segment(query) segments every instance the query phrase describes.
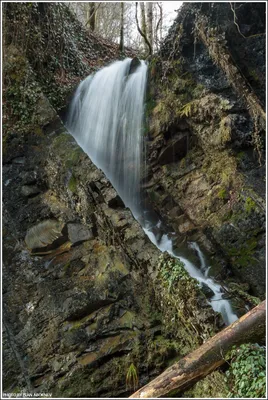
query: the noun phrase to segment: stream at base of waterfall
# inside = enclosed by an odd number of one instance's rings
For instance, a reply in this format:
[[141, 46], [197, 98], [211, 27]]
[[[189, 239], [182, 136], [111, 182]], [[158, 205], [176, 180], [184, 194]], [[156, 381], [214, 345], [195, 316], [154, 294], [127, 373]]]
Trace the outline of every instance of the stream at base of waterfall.
[[133, 214], [141, 223], [145, 232], [153, 243], [163, 252], [167, 251], [172, 256], [182, 261], [188, 273], [202, 285], [206, 285], [214, 293], [208, 301], [214, 310], [221, 313], [224, 321], [227, 325], [235, 321], [239, 317], [233, 312], [230, 302], [223, 298], [224, 291], [222, 286], [214, 281], [212, 277], [208, 277], [209, 266], [197, 243], [189, 243], [189, 247], [197, 254], [201, 267], [199, 268], [173, 248], [172, 235], [168, 232], [162, 232], [157, 238], [154, 232], [155, 227], [160, 233], [162, 224], [160, 219], [155, 222], [147, 215], [145, 210], [141, 210], [141, 195], [140, 191], [141, 169], [143, 164], [144, 130], [143, 126], [144, 112], [144, 102], [147, 78], [147, 64], [141, 60], [137, 66], [135, 62], [135, 70], [131, 71], [132, 59], [128, 58], [122, 61], [118, 61], [90, 76], [80, 83], [72, 100], [66, 123], [67, 128], [77, 142], [98, 168], [102, 169], [124, 202], [126, 206], [130, 208]]

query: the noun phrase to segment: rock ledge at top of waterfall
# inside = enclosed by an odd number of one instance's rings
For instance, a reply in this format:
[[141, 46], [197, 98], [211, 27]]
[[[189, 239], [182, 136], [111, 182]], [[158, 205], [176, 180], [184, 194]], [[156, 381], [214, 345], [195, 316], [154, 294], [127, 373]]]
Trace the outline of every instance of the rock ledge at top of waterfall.
[[141, 65], [141, 61], [136, 57], [134, 58], [133, 58], [130, 64], [129, 69], [129, 75], [135, 72], [140, 65]]

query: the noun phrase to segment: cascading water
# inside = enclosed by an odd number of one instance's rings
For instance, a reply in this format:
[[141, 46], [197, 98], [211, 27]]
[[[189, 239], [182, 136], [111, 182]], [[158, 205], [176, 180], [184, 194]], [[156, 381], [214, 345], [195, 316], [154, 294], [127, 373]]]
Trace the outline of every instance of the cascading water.
[[[210, 289], [213, 294], [209, 302], [214, 310], [221, 313], [223, 318], [224, 322], [228, 325], [235, 321], [238, 317], [233, 311], [229, 301], [223, 298], [222, 286], [218, 284], [212, 279], [207, 276], [207, 272], [210, 267], [206, 265], [205, 259], [203, 254], [197, 243], [194, 242], [190, 243], [190, 247], [194, 249], [197, 253], [199, 259], [201, 263], [201, 269], [198, 268], [186, 258], [179, 255], [174, 250], [172, 241], [166, 233], [161, 237], [160, 241], [157, 241], [154, 234], [149, 230], [145, 228], [145, 231], [151, 240], [162, 252], [167, 251], [171, 255], [176, 258], [180, 259], [184, 264], [185, 268], [189, 274], [199, 282], [200, 286], [205, 285]], [[158, 227], [161, 223], [159, 220]]]
[[128, 207], [135, 211], [139, 203], [140, 175], [142, 147], [144, 98], [146, 85], [147, 66], [143, 60], [134, 72], [129, 74], [132, 60], [128, 58], [123, 61], [118, 61], [98, 72], [94, 76], [90, 76], [80, 83], [72, 102], [67, 123], [67, 127], [78, 143], [96, 165], [102, 169]]
[[178, 258], [185, 264], [185, 268], [191, 276], [197, 279], [199, 283], [207, 285], [213, 293], [210, 303], [214, 310], [221, 313], [226, 324], [234, 322], [238, 317], [233, 313], [230, 303], [222, 297], [221, 286], [213, 281], [213, 279], [207, 277], [208, 268], [201, 250], [196, 243], [190, 245], [197, 253], [201, 263], [201, 269], [197, 268], [194, 264], [174, 251], [172, 241], [166, 233], [156, 237], [155, 229], [161, 233], [161, 220], [152, 225], [150, 219], [146, 217], [146, 212], [140, 209], [140, 185], [143, 145], [143, 118], [147, 71], [147, 66], [142, 60], [134, 72], [130, 73], [132, 59], [128, 58], [123, 61], [118, 61], [98, 72], [93, 76], [89, 76], [78, 86], [71, 105], [66, 125], [68, 129], [81, 147], [98, 167], [102, 169], [117, 191], [126, 205], [130, 208], [136, 218], [142, 214], [143, 228], [150, 239], [161, 251], [168, 251], [173, 257]]

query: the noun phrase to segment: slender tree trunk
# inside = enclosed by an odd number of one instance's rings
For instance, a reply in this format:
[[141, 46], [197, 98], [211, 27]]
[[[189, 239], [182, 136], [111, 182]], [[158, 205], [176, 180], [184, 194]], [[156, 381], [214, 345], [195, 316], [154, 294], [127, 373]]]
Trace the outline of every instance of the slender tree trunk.
[[233, 345], [237, 345], [249, 342], [256, 342], [261, 339], [265, 338], [266, 307], [265, 300], [263, 302], [243, 316], [238, 320], [211, 338], [201, 346], [172, 366], [165, 370], [162, 374], [129, 397], [134, 398], [156, 398], [167, 395], [171, 391], [175, 390], [179, 392], [207, 375], [225, 362], [224, 358], [227, 352], [231, 349]]
[[96, 17], [96, 6], [95, 2], [91, 2], [90, 4], [90, 8], [89, 23], [91, 31], [93, 32], [95, 31]]
[[159, 43], [162, 39], [162, 35], [163, 19], [163, 13], [162, 4], [158, 2], [156, 3], [159, 9], [159, 18], [156, 27], [155, 32], [154, 43], [157, 49], [159, 49]]
[[152, 53], [152, 48], [150, 43], [147, 37], [142, 30], [139, 25], [138, 16], [138, 2], [135, 3], [136, 9], [135, 15], [136, 23], [138, 31], [143, 38], [145, 42], [148, 47], [149, 53], [148, 55], [151, 55]]
[[121, 2], [120, 5], [121, 5], [120, 14], [120, 41], [119, 48], [120, 52], [123, 52], [124, 50], [124, 2]]
[[[144, 2], [140, 2], [141, 19], [141, 29], [145, 36], [147, 37], [146, 20], [145, 7]], [[144, 47], [146, 51], [147, 48], [147, 44], [144, 38], [143, 37], [144, 43]]]
[[148, 36], [148, 42], [149, 40], [152, 50], [153, 48], [153, 4], [152, 2], [148, 2], [147, 4], [146, 2], [147, 14], [147, 25], [148, 33], [147, 38]]
[[160, 6], [159, 5], [160, 9], [160, 41], [162, 41], [163, 37], [163, 13], [162, 2]]

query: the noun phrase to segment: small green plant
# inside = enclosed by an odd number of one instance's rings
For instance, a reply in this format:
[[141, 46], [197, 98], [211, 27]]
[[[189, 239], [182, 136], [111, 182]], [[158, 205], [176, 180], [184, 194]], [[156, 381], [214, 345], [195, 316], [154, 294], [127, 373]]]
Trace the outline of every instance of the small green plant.
[[228, 251], [229, 255], [235, 258], [235, 262], [238, 266], [243, 267], [250, 265], [254, 265], [257, 262], [253, 255], [258, 243], [255, 237], [252, 237], [252, 238], [248, 240], [241, 246], [233, 247]]
[[241, 152], [238, 152], [236, 156], [238, 161], [243, 161], [245, 157], [245, 152], [243, 151], [239, 151]]
[[138, 387], [139, 382], [137, 370], [134, 364], [132, 362], [128, 369], [126, 377], [126, 386], [128, 390], [132, 390], [135, 391]]
[[220, 129], [221, 141], [223, 145], [231, 140], [231, 119], [228, 117], [224, 117], [220, 122], [219, 129]]
[[186, 166], [186, 158], [182, 158], [184, 159], [181, 159], [180, 164], [180, 168], [184, 169]]
[[256, 70], [252, 69], [249, 69], [249, 74], [250, 78], [254, 80], [255, 82], [259, 82], [260, 80], [260, 79]]
[[221, 111], [227, 111], [231, 109], [232, 107], [230, 101], [226, 99], [221, 99], [220, 102], [219, 107]]
[[72, 175], [69, 181], [68, 185], [68, 189], [73, 193], [75, 193], [77, 189], [77, 183], [76, 179], [74, 175]]
[[245, 202], [245, 206], [244, 207], [247, 214], [250, 214], [254, 209], [255, 211], [256, 205], [256, 204], [252, 198], [248, 197], [247, 198]]
[[197, 84], [194, 90], [193, 89], [193, 94], [194, 98], [199, 98], [202, 94], [205, 88], [202, 84]]
[[231, 398], [239, 397], [243, 398], [265, 398], [266, 384], [266, 352], [264, 348], [254, 344], [243, 344], [239, 347], [233, 347], [231, 351], [227, 355], [227, 359], [231, 358], [230, 368], [226, 373], [226, 381], [229, 387], [229, 392], [228, 397]]
[[222, 199], [223, 200], [227, 199], [228, 195], [227, 194], [226, 189], [221, 189], [218, 193], [218, 198]]
[[182, 117], [184, 116], [189, 117], [192, 115], [195, 110], [195, 106], [194, 102], [190, 102], [186, 104], [185, 104], [181, 110], [179, 112], [179, 116]]
[[160, 260], [162, 261], [161, 265], [160, 274], [161, 278], [168, 284], [168, 291], [170, 292], [174, 286], [174, 284], [178, 281], [190, 282], [193, 281], [194, 283], [194, 279], [190, 277], [190, 276], [185, 269], [184, 263], [182, 261], [178, 260], [171, 259], [163, 262], [163, 258]]
[[230, 176], [229, 171], [225, 172], [224, 170], [221, 175], [221, 182], [224, 184], [229, 184], [230, 180]]

